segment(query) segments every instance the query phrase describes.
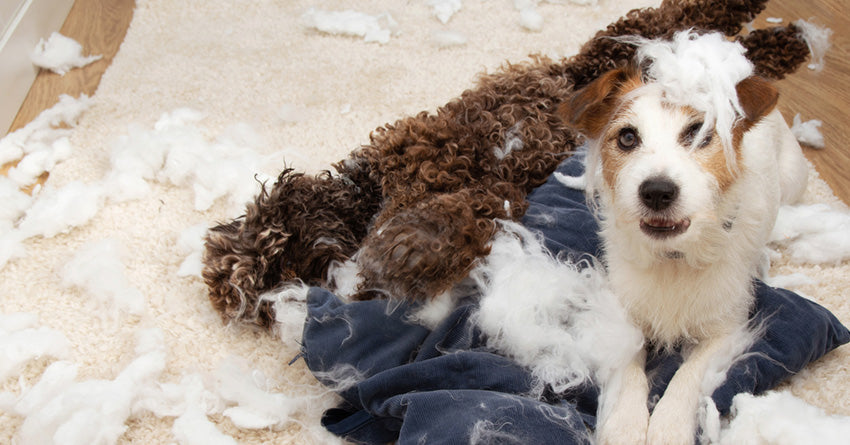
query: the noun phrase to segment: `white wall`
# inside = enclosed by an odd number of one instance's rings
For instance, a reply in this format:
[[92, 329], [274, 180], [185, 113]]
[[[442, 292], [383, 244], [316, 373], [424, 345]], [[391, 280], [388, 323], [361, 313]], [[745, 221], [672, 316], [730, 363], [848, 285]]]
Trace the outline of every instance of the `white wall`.
[[41, 38], [47, 38], [53, 31], [59, 31], [75, 0], [0, 0], [0, 64], [0, 136], [5, 135], [36, 76], [37, 70], [30, 61], [29, 56]]

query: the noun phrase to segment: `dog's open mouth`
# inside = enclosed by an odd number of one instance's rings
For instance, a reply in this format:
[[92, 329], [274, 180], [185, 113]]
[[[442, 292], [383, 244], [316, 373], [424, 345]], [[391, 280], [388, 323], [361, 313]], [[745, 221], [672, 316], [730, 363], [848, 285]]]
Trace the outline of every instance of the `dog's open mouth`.
[[685, 232], [690, 227], [690, 219], [686, 218], [680, 220], [676, 220], [664, 218], [645, 218], [640, 221], [640, 227], [643, 232], [648, 235], [655, 238], [666, 238], [678, 235]]

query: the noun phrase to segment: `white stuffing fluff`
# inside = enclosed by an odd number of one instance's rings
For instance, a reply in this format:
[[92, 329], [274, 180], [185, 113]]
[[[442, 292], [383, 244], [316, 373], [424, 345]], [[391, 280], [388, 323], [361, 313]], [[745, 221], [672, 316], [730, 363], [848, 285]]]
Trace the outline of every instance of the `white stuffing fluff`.
[[576, 190], [585, 190], [587, 186], [587, 177], [583, 174], [579, 176], [571, 176], [565, 175], [559, 172], [555, 172], [554, 175], [555, 179], [560, 183], [566, 187]]
[[7, 172], [8, 178], [12, 180], [20, 186], [26, 186], [34, 183], [43, 173], [48, 172], [57, 164], [69, 158], [72, 152], [72, 147], [67, 137], [61, 137], [45, 148], [35, 150], [23, 157], [17, 165], [13, 167]]
[[4, 229], [0, 234], [0, 268], [4, 267], [10, 260], [26, 256], [26, 248], [22, 241], [37, 236], [48, 238], [67, 232], [72, 228], [86, 224], [97, 214], [103, 203], [103, 189], [98, 185], [90, 185], [75, 181], [57, 189], [50, 186], [45, 187], [31, 206], [25, 210], [24, 216], [18, 220], [17, 227], [12, 227], [7, 223], [0, 221], [0, 228]]
[[542, 15], [537, 10], [537, 0], [514, 0], [514, 8], [520, 12], [520, 20], [519, 22], [522, 27], [529, 31], [537, 32], [542, 30], [544, 21]]
[[360, 269], [355, 260], [350, 259], [342, 263], [335, 261], [331, 263], [327, 272], [329, 287], [333, 293], [342, 298], [348, 298], [355, 294], [359, 285], [362, 281], [362, 277], [359, 274]]
[[67, 357], [70, 346], [69, 342], [61, 332], [47, 328], [36, 328], [37, 316], [29, 313], [15, 313], [11, 314], [0, 314], [0, 381], [17, 375], [29, 361], [43, 357], [49, 357], [61, 359]]
[[758, 397], [745, 393], [736, 395], [733, 400], [732, 411], [733, 417], [730, 423], [720, 432], [719, 444], [752, 444], [795, 445], [805, 443], [824, 445], [846, 444], [850, 433], [850, 417], [829, 415], [820, 408], [810, 405], [786, 391], [770, 391]]
[[55, 188], [48, 184], [39, 195], [32, 206], [26, 211], [25, 215], [18, 225], [18, 229], [23, 239], [37, 236], [49, 238], [62, 233], [67, 233], [71, 228], [83, 225], [93, 218], [103, 205], [104, 189], [98, 184], [86, 184], [79, 181], [75, 181], [59, 188]]
[[692, 107], [705, 115], [703, 128], [694, 140], [695, 144], [700, 141], [709, 129], [714, 127], [725, 149], [730, 165], [734, 165], [735, 156], [732, 146], [732, 128], [736, 120], [743, 112], [737, 97], [736, 84], [753, 74], [753, 65], [745, 56], [746, 49], [739, 43], [727, 41], [723, 34], [717, 32], [700, 35], [692, 31], [683, 31], [675, 34], [671, 40], [648, 40], [638, 37], [631, 37], [622, 39], [638, 44], [637, 57], [639, 63], [651, 62], [647, 70], [647, 77], [663, 91], [665, 98], [673, 104]]
[[468, 41], [468, 37], [464, 34], [460, 32], [451, 30], [436, 30], [431, 33], [431, 42], [438, 47], [443, 48], [465, 45]]
[[3, 268], [10, 261], [14, 259], [21, 258], [26, 256], [26, 248], [23, 243], [23, 239], [17, 230], [11, 230], [5, 233], [0, 233], [0, 268]]
[[47, 40], [41, 39], [31, 54], [31, 59], [32, 63], [39, 67], [48, 69], [62, 76], [71, 69], [87, 65], [102, 58], [102, 55], [84, 56], [82, 54], [83, 47], [75, 40], [54, 31]]
[[192, 276], [201, 277], [201, 273], [203, 268], [202, 258], [204, 249], [204, 239], [208, 230], [208, 225], [204, 223], [187, 228], [180, 233], [177, 243], [177, 248], [187, 255], [177, 271], [177, 275], [183, 277]]
[[462, 0], [428, 0], [427, 3], [431, 8], [433, 14], [441, 23], [446, 24], [454, 14], [458, 12], [462, 7]]
[[593, 379], [605, 383], [613, 370], [627, 362], [643, 346], [643, 335], [628, 321], [626, 313], [606, 284], [604, 274], [590, 264], [579, 265], [553, 258], [534, 234], [518, 224], [503, 221], [504, 230], [493, 239], [490, 255], [470, 274], [482, 291], [480, 307], [473, 319], [488, 338], [488, 345], [504, 353], [522, 365], [528, 366], [540, 384], [550, 384], [555, 391], [560, 392]]
[[824, 64], [824, 57], [831, 45], [830, 38], [833, 32], [831, 29], [819, 26], [805, 20], [800, 19], [792, 23], [800, 29], [803, 39], [807, 44], [811, 54], [811, 61], [808, 65], [808, 68], [815, 71], [822, 71]]
[[184, 398], [183, 411], [174, 421], [171, 431], [180, 443], [186, 445], [233, 445], [237, 443], [233, 438], [219, 431], [206, 415], [221, 411], [221, 400], [205, 388], [202, 379], [197, 375], [184, 376], [179, 387]]
[[3, 234], [11, 230], [15, 223], [25, 212], [32, 202], [32, 197], [19, 189], [19, 185], [8, 178], [4, 176], [0, 175], [0, 200], [3, 204], [0, 208], [0, 234]]
[[810, 120], [803, 122], [800, 114], [798, 112], [793, 119], [791, 130], [796, 139], [801, 143], [813, 148], [821, 149], [825, 147], [824, 137], [820, 130], [822, 123], [820, 120]]
[[58, 140], [69, 135], [72, 128], [76, 126], [83, 113], [92, 105], [93, 101], [89, 96], [82, 94], [77, 99], [62, 93], [57, 104], [43, 111], [27, 125], [7, 135], [0, 140], [0, 164], [4, 164], [21, 159], [24, 155], [38, 151], [52, 150], [53, 144]]
[[123, 246], [115, 239], [107, 239], [89, 243], [81, 247], [70, 261], [66, 263], [61, 273], [63, 285], [67, 287], [76, 287], [84, 290], [87, 294], [106, 308], [112, 308], [132, 314], [140, 315], [145, 312], [146, 305], [145, 300], [141, 292], [130, 284], [126, 276], [123, 260], [126, 256]]
[[803, 286], [818, 284], [816, 280], [803, 273], [794, 273], [786, 275], [779, 275], [771, 277], [765, 280], [765, 283], [773, 287], [788, 289], [794, 289]]
[[112, 169], [107, 173], [104, 181], [112, 199], [122, 201], [143, 198], [152, 190], [148, 182], [153, 180], [191, 188], [194, 193], [196, 210], [202, 211], [207, 209], [218, 199], [228, 197], [234, 211], [238, 211], [259, 192], [260, 183], [272, 177], [262, 172], [274, 156], [268, 157], [259, 154], [253, 149], [261, 144], [259, 136], [245, 124], [238, 124], [230, 127], [213, 140], [209, 139], [198, 124], [203, 118], [203, 114], [195, 110], [183, 108], [162, 115], [151, 131], [131, 126], [127, 135], [119, 138], [113, 145], [111, 160]]
[[329, 34], [361, 37], [367, 42], [388, 43], [393, 30], [397, 25], [390, 14], [386, 13], [375, 16], [352, 10], [338, 11], [328, 11], [311, 8], [302, 15], [302, 22], [308, 27]]
[[36, 385], [23, 393], [14, 404], [13, 413], [26, 417], [18, 430], [17, 442], [34, 445], [59, 443], [73, 445], [115, 443], [127, 428], [125, 423], [131, 415], [134, 402], [140, 397], [143, 389], [153, 384], [165, 368], [165, 353], [162, 341], [162, 333], [157, 329], [140, 329], [137, 335], [136, 358], [113, 380], [96, 380], [76, 381], [78, 365], [65, 361], [54, 362], [47, 368]]
[[259, 370], [249, 371], [247, 367], [235, 358], [223, 361], [216, 373], [219, 382], [218, 387], [219, 395], [226, 401], [234, 405], [224, 410], [223, 414], [231, 420], [239, 428], [256, 429], [282, 427], [291, 420], [291, 416], [303, 406], [306, 400], [291, 397], [281, 393], [272, 393], [267, 390], [271, 383]]
[[518, 151], [524, 149], [524, 143], [521, 137], [520, 129], [521, 127], [521, 121], [510, 128], [504, 136], [504, 143], [503, 147], [493, 147], [494, 153], [497, 159], [502, 160], [512, 152], [516, 150]]
[[306, 285], [293, 284], [284, 287], [274, 292], [264, 294], [259, 298], [264, 301], [269, 301], [273, 303], [275, 310], [276, 324], [275, 328], [280, 338], [286, 344], [291, 344], [300, 341], [303, 331], [303, 326], [307, 315], [306, 302], [309, 287]]
[[810, 205], [784, 206], [780, 207], [776, 222], [770, 238], [771, 243], [786, 248], [792, 262], [799, 263], [826, 264], [837, 263], [850, 258], [850, 212], [846, 209], [837, 209], [824, 204], [814, 204]]
[[309, 119], [310, 110], [304, 107], [301, 107], [294, 104], [283, 104], [277, 111], [278, 116], [282, 122], [291, 124], [305, 121]]

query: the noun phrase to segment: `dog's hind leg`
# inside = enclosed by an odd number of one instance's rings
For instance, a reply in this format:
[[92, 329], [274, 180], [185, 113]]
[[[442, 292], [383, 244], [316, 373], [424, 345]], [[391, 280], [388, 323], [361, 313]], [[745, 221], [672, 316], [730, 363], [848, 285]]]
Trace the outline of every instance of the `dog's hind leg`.
[[360, 172], [366, 165], [353, 158], [337, 166], [341, 175], [332, 175], [328, 172], [315, 176], [294, 173], [291, 169], [284, 170], [271, 190], [264, 190], [246, 209], [245, 215], [231, 222], [211, 228], [207, 234], [203, 274], [212, 304], [226, 322], [235, 320], [269, 328], [274, 325], [275, 317], [272, 303], [260, 300], [262, 295], [288, 282], [298, 281], [311, 285], [324, 285], [328, 268], [335, 261], [344, 262], [357, 250], [380, 204], [380, 193], [372, 187], [367, 174]]
[[458, 192], [439, 194], [419, 202], [415, 206], [385, 213], [391, 215], [387, 220], [377, 222], [376, 227], [363, 242], [363, 247], [356, 257], [362, 279], [356, 299], [366, 299], [378, 296], [412, 300], [425, 300], [433, 298], [450, 289], [468, 274], [477, 259], [489, 253], [489, 242], [497, 229], [496, 218], [509, 218], [512, 213], [520, 215], [524, 212], [524, 203], [521, 199], [514, 201], [507, 200], [502, 196], [480, 189], [466, 189]]

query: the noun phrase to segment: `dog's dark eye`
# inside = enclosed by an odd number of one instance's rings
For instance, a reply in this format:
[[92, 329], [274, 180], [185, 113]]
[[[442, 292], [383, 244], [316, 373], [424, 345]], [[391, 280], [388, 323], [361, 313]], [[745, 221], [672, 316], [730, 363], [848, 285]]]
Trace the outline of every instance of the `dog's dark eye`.
[[637, 133], [635, 129], [630, 127], [627, 127], [620, 130], [617, 141], [618, 146], [621, 150], [628, 151], [633, 149], [637, 147], [639, 140]]
[[[703, 122], [697, 122], [692, 124], [686, 128], [682, 135], [682, 141], [683, 145], [690, 147], [694, 142], [695, 139], [703, 126]], [[703, 140], [699, 142], [698, 147], [702, 148], [706, 146], [712, 142], [713, 132], [709, 132], [705, 135]]]

